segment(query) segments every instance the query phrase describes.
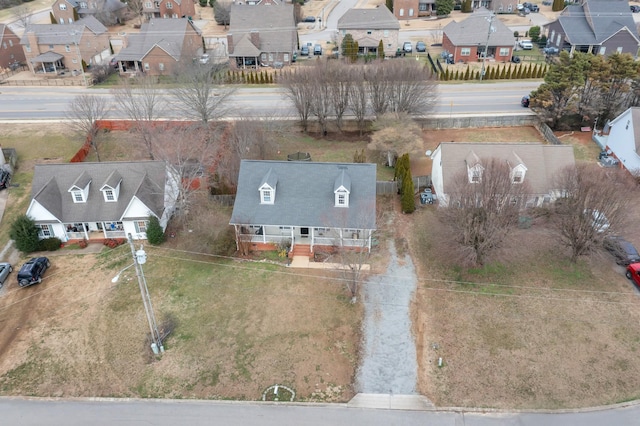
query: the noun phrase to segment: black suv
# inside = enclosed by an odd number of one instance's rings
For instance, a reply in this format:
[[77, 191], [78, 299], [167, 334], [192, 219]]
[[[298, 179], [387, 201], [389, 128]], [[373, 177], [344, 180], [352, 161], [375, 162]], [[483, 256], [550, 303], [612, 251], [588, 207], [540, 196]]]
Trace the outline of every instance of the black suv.
[[18, 283], [20, 287], [26, 287], [38, 283], [40, 283], [45, 272], [50, 266], [50, 261], [45, 257], [40, 257], [34, 258], [23, 264], [17, 275]]
[[629, 242], [618, 236], [613, 236], [605, 239], [603, 243], [605, 249], [610, 252], [615, 259], [616, 263], [620, 265], [626, 266], [632, 263], [640, 263], [640, 255], [635, 247]]

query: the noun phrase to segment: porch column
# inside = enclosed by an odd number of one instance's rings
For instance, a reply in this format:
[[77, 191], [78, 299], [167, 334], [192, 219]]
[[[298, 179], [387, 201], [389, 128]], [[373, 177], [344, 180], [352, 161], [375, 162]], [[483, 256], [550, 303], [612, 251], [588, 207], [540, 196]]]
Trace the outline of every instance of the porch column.
[[314, 241], [315, 237], [315, 233], [314, 228], [311, 228], [310, 251], [312, 253], [313, 253]]
[[344, 246], [343, 235], [343, 229], [341, 228], [339, 233], [340, 235], [340, 246], [342, 247]]
[[104, 222], [102, 222], [102, 227], [103, 235], [106, 239], [107, 237], [107, 233], [106, 235], [107, 229], [107, 227], [106, 227]]
[[262, 235], [263, 243], [266, 244], [266, 228], [263, 224], [262, 228], [262, 232], [263, 230]]
[[372, 238], [372, 232], [373, 231], [369, 230], [369, 233], [367, 245], [368, 250], [370, 253], [371, 248]]
[[238, 225], [234, 225], [235, 232], [236, 248], [239, 252], [239, 230]]
[[290, 250], [292, 251], [295, 244], [294, 233], [295, 228], [293, 225], [291, 228], [291, 246]]
[[82, 222], [83, 233], [84, 233], [86, 241], [87, 240], [89, 240], [89, 236], [88, 234], [87, 227], [86, 227], [84, 222]]

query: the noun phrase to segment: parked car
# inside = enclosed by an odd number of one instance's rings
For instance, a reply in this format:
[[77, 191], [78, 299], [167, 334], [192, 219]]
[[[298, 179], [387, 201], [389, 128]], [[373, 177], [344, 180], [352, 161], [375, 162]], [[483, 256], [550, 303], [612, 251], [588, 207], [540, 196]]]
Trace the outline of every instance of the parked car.
[[10, 263], [3, 262], [1, 263], [0, 264], [0, 288], [4, 284], [8, 276], [12, 271], [13, 269]]
[[416, 44], [416, 52], [426, 52], [426, 44], [422, 41], [418, 41]]
[[45, 272], [50, 266], [50, 261], [45, 257], [39, 257], [37, 258], [33, 258], [21, 266], [17, 276], [18, 283], [20, 287], [24, 287], [39, 283], [40, 283]]
[[553, 46], [548, 46], [550, 47], [545, 47], [543, 50], [544, 53], [548, 55], [554, 55], [559, 53], [559, 49], [558, 48]]
[[313, 16], [308, 16], [304, 18], [303, 22], [314, 23], [316, 22], [316, 18]]
[[543, 0], [542, 3], [543, 5], [547, 6], [551, 6], [553, 2], [550, 0]]
[[209, 63], [210, 59], [210, 55], [205, 53], [204, 55], [203, 53], [199, 59], [199, 61], [201, 64], [205, 64]]
[[528, 108], [530, 103], [530, 96], [528, 95], [526, 95], [522, 97], [521, 102], [522, 107], [524, 107]]
[[635, 13], [639, 13], [640, 11], [640, 6], [636, 5], [630, 5], [630, 8], [631, 12]]
[[301, 47], [300, 52], [300, 56], [309, 56], [309, 50], [308, 46], [305, 45]]
[[403, 46], [403, 50], [405, 53], [409, 53], [412, 52], [412, 46], [411, 42], [404, 42]]
[[524, 50], [529, 50], [533, 49], [533, 42], [532, 44], [531, 40], [522, 40], [520, 41], [519, 42], [519, 46]]
[[627, 266], [626, 275], [627, 278], [632, 281], [632, 282], [636, 287], [636, 288], [640, 289], [640, 263], [632, 263]]
[[536, 4], [532, 4], [527, 8], [529, 8], [531, 12], [536, 13], [540, 12], [539, 11], [539, 6]]
[[612, 236], [605, 239], [603, 243], [604, 248], [614, 257], [617, 264], [620, 265], [626, 266], [632, 263], [640, 263], [640, 254], [633, 245], [633, 244], [618, 236]]
[[313, 54], [316, 55], [322, 55], [322, 48], [320, 44], [315, 44], [314, 47]]
[[5, 189], [10, 185], [11, 175], [11, 174], [8, 170], [2, 169], [0, 171], [0, 190]]
[[511, 62], [514, 63], [521, 63], [521, 58], [518, 56], [512, 56], [511, 58]]
[[604, 232], [610, 228], [610, 224], [605, 214], [595, 209], [585, 209], [583, 213], [586, 215], [591, 215], [591, 223], [593, 227], [596, 232], [600, 233]]

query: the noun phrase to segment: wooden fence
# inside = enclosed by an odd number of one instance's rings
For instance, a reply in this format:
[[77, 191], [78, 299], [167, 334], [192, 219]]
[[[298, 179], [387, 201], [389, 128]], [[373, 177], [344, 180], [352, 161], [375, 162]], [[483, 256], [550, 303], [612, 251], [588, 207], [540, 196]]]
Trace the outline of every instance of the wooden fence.
[[[381, 195], [398, 194], [398, 181], [376, 181], [376, 195]], [[421, 188], [431, 187], [431, 179], [428, 175], [426, 176], [419, 176], [413, 177], [414, 188], [417, 193]]]

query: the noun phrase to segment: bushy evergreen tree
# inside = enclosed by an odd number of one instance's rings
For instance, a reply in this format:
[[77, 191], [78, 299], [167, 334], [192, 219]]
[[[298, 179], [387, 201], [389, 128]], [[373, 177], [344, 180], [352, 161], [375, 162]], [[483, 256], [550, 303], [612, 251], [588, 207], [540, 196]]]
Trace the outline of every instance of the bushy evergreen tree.
[[153, 245], [158, 245], [164, 242], [165, 236], [164, 232], [161, 226], [157, 217], [152, 215], [150, 215], [148, 219], [147, 229], [146, 233], [148, 242]]
[[34, 220], [26, 215], [19, 215], [11, 225], [10, 233], [10, 237], [14, 242], [17, 249], [24, 253], [30, 253], [38, 250], [39, 245], [38, 228], [36, 225]]

